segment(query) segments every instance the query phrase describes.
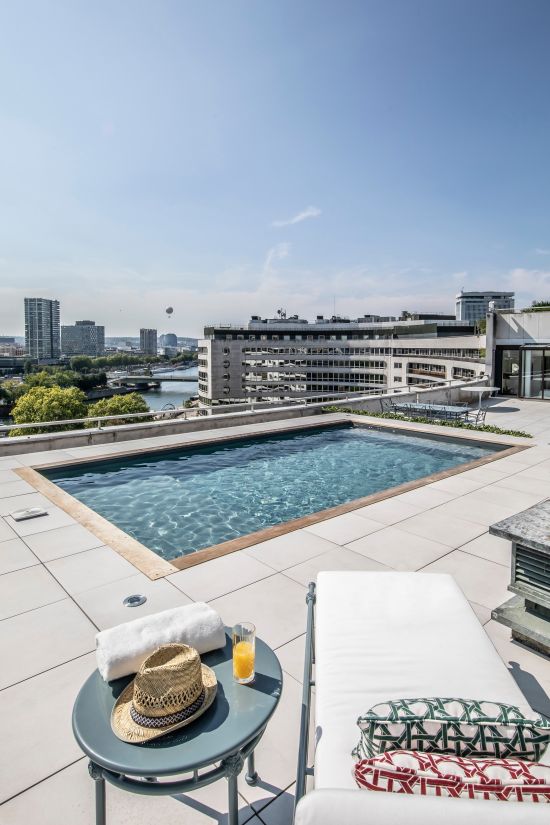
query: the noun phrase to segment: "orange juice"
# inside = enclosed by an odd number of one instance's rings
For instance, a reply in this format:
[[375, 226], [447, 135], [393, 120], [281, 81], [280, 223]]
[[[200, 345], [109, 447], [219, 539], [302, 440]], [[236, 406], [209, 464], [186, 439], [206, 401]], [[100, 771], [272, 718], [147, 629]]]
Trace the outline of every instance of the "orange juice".
[[233, 674], [235, 679], [239, 681], [249, 680], [253, 677], [254, 673], [255, 656], [254, 647], [250, 642], [244, 641], [238, 641], [233, 648]]

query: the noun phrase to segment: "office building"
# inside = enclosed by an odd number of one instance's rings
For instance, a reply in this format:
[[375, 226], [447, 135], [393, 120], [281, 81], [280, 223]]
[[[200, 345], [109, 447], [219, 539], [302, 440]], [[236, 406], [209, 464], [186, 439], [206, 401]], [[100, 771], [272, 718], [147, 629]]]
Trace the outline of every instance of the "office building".
[[94, 321], [88, 320], [76, 321], [74, 325], [61, 326], [61, 349], [63, 354], [68, 356], [77, 355], [99, 356], [104, 354], [105, 348], [105, 333], [104, 326], [98, 326]]
[[254, 315], [250, 323], [236, 326], [222, 325], [206, 327], [204, 340], [199, 341], [198, 366], [199, 398], [203, 405], [268, 401], [272, 403], [299, 398], [321, 401], [355, 394], [381, 394], [386, 390], [475, 378], [486, 369], [481, 352], [485, 345], [483, 336], [475, 335], [473, 325], [450, 319], [436, 319], [374, 322], [361, 318], [353, 321], [335, 317], [326, 320], [320, 315], [314, 323], [297, 317], [262, 319]]
[[168, 333], [160, 335], [159, 342], [160, 347], [164, 347], [177, 348], [178, 344], [178, 340], [176, 334], [172, 333]]
[[514, 309], [514, 292], [482, 292], [470, 291], [466, 292], [462, 290], [456, 297], [456, 319], [462, 321], [468, 321], [473, 322], [485, 319], [491, 304], [496, 309]]
[[38, 361], [59, 359], [60, 353], [60, 301], [41, 298], [24, 298], [25, 316], [25, 341], [26, 351], [30, 357], [38, 359]]
[[140, 331], [140, 350], [146, 355], [157, 355], [157, 329], [150, 329], [142, 328]]

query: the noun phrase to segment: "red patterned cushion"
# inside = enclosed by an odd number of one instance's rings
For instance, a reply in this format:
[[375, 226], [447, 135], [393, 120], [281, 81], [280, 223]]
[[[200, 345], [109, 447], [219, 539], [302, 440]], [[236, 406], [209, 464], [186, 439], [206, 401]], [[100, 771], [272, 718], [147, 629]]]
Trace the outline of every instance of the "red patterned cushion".
[[354, 768], [354, 776], [359, 787], [370, 790], [400, 793], [526, 802], [550, 802], [550, 766], [511, 758], [465, 758], [453, 755], [401, 750], [383, 752], [377, 756], [359, 761]]

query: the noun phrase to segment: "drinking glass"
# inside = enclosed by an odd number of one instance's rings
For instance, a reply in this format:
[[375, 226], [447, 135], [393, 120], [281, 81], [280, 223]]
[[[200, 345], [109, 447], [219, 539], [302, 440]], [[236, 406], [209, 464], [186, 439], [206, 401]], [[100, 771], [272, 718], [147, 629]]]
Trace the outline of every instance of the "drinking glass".
[[233, 676], [236, 682], [240, 684], [249, 684], [254, 680], [255, 674], [255, 625], [249, 622], [240, 622], [235, 625], [232, 630], [233, 654]]

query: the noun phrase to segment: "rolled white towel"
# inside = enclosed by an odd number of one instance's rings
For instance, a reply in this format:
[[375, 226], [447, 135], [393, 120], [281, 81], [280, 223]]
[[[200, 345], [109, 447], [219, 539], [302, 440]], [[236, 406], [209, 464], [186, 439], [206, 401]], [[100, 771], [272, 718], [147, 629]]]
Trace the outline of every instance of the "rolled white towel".
[[191, 645], [201, 654], [225, 646], [225, 632], [223, 623], [218, 613], [207, 604], [199, 602], [150, 615], [119, 625], [98, 633], [96, 637], [96, 651], [98, 670], [105, 681], [110, 681], [137, 672], [144, 660], [163, 644], [180, 643]]

